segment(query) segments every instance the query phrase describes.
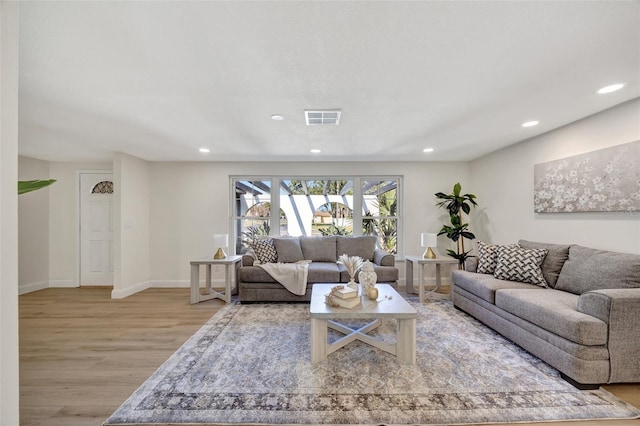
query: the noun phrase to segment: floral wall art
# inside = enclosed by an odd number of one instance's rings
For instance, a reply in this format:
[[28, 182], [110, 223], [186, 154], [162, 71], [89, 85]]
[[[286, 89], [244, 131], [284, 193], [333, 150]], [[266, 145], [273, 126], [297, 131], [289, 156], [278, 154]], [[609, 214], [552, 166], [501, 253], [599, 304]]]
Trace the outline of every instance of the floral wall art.
[[534, 212], [539, 213], [562, 212], [640, 212], [640, 140], [554, 161], [534, 165]]

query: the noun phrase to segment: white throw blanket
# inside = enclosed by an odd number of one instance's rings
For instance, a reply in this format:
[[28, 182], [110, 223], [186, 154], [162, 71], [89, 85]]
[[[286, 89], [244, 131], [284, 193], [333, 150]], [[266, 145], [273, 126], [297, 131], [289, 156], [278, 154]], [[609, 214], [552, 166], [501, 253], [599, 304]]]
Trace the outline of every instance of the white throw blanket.
[[290, 292], [297, 295], [304, 295], [306, 292], [308, 272], [308, 266], [311, 261], [309, 260], [304, 260], [293, 263], [266, 263], [257, 265], [267, 272], [269, 275], [285, 287]]

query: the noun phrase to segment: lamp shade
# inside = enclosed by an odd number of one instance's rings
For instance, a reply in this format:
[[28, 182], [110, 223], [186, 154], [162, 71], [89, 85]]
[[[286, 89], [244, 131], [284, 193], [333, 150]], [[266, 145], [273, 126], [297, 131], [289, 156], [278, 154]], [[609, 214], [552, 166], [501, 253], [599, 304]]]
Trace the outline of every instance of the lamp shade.
[[421, 233], [421, 246], [424, 247], [436, 247], [437, 245], [437, 234], [433, 233]]
[[213, 244], [215, 248], [226, 247], [228, 247], [228, 234], [214, 234], [213, 237]]

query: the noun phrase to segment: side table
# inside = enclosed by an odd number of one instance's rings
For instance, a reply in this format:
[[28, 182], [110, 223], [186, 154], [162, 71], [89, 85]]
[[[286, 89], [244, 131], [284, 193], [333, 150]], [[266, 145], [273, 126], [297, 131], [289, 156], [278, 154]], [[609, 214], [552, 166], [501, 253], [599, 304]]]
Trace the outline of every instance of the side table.
[[[235, 255], [230, 255], [223, 259], [210, 259], [191, 261], [190, 299], [190, 303], [193, 304], [208, 300], [215, 298], [223, 299], [226, 303], [230, 303], [231, 298], [232, 280], [233, 272], [237, 273], [235, 267], [241, 260], [243, 256]], [[211, 271], [212, 265], [225, 265], [225, 289], [223, 294], [212, 289], [211, 276]], [[200, 266], [205, 265], [206, 275], [206, 290], [207, 294], [200, 294]]]
[[[436, 268], [436, 284], [434, 289], [430, 291], [430, 294], [434, 294], [440, 289], [441, 283], [441, 264], [458, 264], [459, 261], [449, 256], [443, 256], [432, 259], [423, 258], [422, 256], [405, 256], [406, 268], [406, 291], [409, 293], [418, 294], [420, 303], [424, 303], [424, 281], [426, 265], [434, 264]], [[413, 272], [414, 264], [418, 264], [418, 291], [414, 288], [413, 279]]]

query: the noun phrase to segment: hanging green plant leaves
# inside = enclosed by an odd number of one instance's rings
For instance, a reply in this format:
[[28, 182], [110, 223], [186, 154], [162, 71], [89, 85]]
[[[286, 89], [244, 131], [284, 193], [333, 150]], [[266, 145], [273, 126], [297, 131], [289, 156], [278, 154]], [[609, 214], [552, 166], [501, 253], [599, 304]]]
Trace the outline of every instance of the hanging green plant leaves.
[[57, 181], [54, 178], [49, 180], [36, 180], [22, 181], [18, 181], [18, 195], [19, 195], [40, 189], [48, 186], [52, 184]]

